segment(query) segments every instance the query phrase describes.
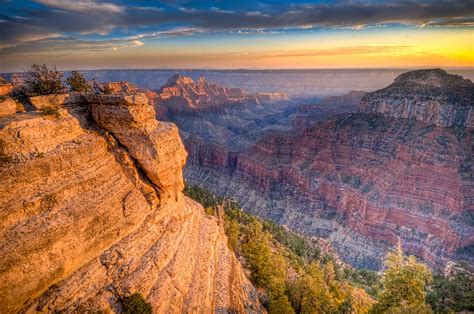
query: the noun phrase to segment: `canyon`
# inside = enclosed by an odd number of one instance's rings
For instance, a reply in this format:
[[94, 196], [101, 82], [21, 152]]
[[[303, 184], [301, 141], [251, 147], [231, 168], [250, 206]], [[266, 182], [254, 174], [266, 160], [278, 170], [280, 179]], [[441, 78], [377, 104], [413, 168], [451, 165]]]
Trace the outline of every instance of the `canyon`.
[[228, 245], [222, 217], [207, 214], [201, 205], [182, 194], [185, 184], [203, 186], [214, 193], [235, 199], [250, 213], [276, 222], [336, 252], [343, 262], [359, 268], [380, 269], [385, 253], [400, 242], [406, 253], [415, 255], [433, 268], [441, 268], [453, 261], [464, 261], [473, 266], [474, 230], [473, 121], [474, 83], [439, 69], [406, 72], [397, 77], [391, 85], [373, 92], [355, 91], [319, 99], [292, 99], [284, 91], [246, 92], [240, 88], [219, 86], [202, 77], [195, 81], [189, 77], [174, 74], [160, 89], [148, 90], [126, 82], [91, 83], [92, 91], [33, 96], [23, 100], [12, 96], [17, 85], [0, 80], [0, 222], [0, 286], [1, 312], [123, 312], [125, 298], [139, 292], [157, 313], [208, 312], [264, 313], [265, 309], [260, 302], [261, 291], [257, 291], [247, 278], [248, 273]]
[[155, 120], [156, 113], [147, 95], [131, 88], [124, 92], [124, 84], [113, 84], [107, 88], [108, 93], [74, 93], [30, 97], [27, 104], [22, 104], [10, 97], [8, 84], [2, 81], [0, 107], [0, 176], [2, 180], [0, 187], [0, 288], [1, 312], [122, 312], [124, 298], [138, 292], [149, 302], [156, 313], [207, 312], [228, 312], [260, 313], [265, 311], [260, 305], [256, 291], [247, 278], [242, 266], [228, 246], [222, 223], [218, 218], [206, 215], [202, 206], [181, 194], [184, 186], [182, 171], [187, 155], [176, 126], [172, 123]]
[[[398, 76], [390, 86], [372, 93], [354, 92], [341, 96], [328, 97], [316, 104], [297, 104], [287, 101], [264, 104], [241, 104], [237, 106], [209, 106], [204, 110], [188, 110], [165, 101], [158, 90], [155, 107], [168, 112], [166, 119], [175, 122], [180, 129], [189, 157], [184, 173], [188, 183], [201, 185], [218, 194], [236, 198], [247, 211], [287, 226], [291, 229], [309, 236], [321, 237], [329, 241], [343, 260], [357, 267], [379, 269], [386, 252], [400, 241], [405, 251], [418, 257], [434, 268], [442, 268], [449, 260], [464, 260], [474, 264], [472, 251], [474, 244], [474, 189], [472, 169], [474, 84], [470, 81], [438, 69], [407, 72]], [[196, 97], [182, 89], [174, 96], [183, 99]], [[193, 85], [192, 80], [187, 80], [182, 84]]]

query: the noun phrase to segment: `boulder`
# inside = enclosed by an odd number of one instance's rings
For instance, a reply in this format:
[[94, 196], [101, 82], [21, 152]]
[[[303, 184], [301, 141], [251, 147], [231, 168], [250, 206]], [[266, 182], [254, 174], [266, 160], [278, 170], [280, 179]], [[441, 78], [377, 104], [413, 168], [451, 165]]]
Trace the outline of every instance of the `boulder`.
[[54, 108], [62, 106], [66, 103], [67, 99], [70, 96], [67, 94], [52, 94], [48, 95], [45, 95], [29, 97], [29, 101], [33, 107], [37, 110], [39, 110], [47, 108]]
[[8, 115], [11, 115], [16, 113], [18, 104], [15, 100], [9, 97], [4, 97], [0, 96], [0, 117]]
[[13, 85], [12, 84], [3, 82], [4, 83], [0, 83], [0, 96], [2, 96], [9, 95], [13, 89]]

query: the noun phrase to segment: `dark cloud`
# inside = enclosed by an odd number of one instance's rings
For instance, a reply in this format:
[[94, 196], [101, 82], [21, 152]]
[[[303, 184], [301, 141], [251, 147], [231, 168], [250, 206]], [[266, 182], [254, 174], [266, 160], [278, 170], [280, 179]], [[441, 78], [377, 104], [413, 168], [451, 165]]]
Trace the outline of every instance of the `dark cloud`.
[[[150, 34], [156, 29], [172, 29], [179, 26], [209, 32], [235, 30], [257, 30], [308, 27], [352, 27], [356, 26], [389, 23], [398, 23], [428, 26], [440, 26], [473, 27], [474, 1], [418, 1], [364, 2], [350, 1], [331, 4], [285, 4], [265, 10], [266, 6], [262, 3], [260, 11], [246, 11], [224, 10], [214, 7], [203, 10], [179, 7], [185, 2], [166, 1], [168, 5], [175, 4], [177, 8], [165, 8], [129, 6], [104, 1], [68, 0], [36, 0], [43, 7], [25, 9], [21, 16], [0, 16], [0, 47], [5, 47], [1, 53], [13, 52], [12, 46], [28, 48], [33, 51], [31, 42], [40, 40], [51, 43], [51, 38], [61, 38], [65, 35], [96, 33], [104, 35], [112, 31], [120, 30], [135, 34], [143, 32]], [[39, 48], [43, 43], [35, 44]]]

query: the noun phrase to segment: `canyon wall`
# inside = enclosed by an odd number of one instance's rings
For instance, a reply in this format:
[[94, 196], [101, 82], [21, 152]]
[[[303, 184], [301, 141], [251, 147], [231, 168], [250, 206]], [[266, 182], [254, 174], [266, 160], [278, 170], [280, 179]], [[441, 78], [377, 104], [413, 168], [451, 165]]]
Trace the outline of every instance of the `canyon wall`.
[[456, 126], [461, 126], [474, 127], [474, 115], [473, 111], [474, 97], [474, 88], [472, 82], [457, 75], [450, 75], [442, 69], [434, 69], [432, 70], [421, 70], [409, 72], [402, 74], [395, 79], [394, 83], [385, 88], [372, 93], [367, 94], [363, 99], [359, 107], [359, 112], [372, 112], [381, 113], [388, 117], [412, 119], [419, 121], [446, 127]]
[[187, 154], [174, 124], [156, 121], [154, 110], [145, 95], [138, 93], [114, 93], [109, 95], [87, 94], [52, 95], [29, 100], [39, 108], [29, 111], [7, 110], [0, 117], [0, 219], [0, 287], [1, 313], [21, 312], [86, 311], [122, 312], [122, 298], [139, 291], [151, 304], [155, 313], [210, 312], [262, 312], [256, 292], [233, 253], [228, 248], [221, 221], [206, 215], [200, 205], [183, 196], [182, 170]]
[[473, 103], [470, 97], [474, 84], [467, 80], [436, 70], [408, 72], [396, 79], [396, 86], [424, 86], [420, 93], [435, 91], [430, 97], [432, 102], [461, 109], [447, 119], [427, 112], [403, 117], [379, 112], [366, 104], [374, 99], [402, 105], [415, 89], [404, 94], [405, 88], [383, 95], [382, 90], [367, 94], [362, 100], [357, 113], [339, 115], [318, 123], [298, 122], [292, 131], [271, 131], [246, 149], [237, 149], [217, 143], [210, 143], [203, 137], [193, 134], [186, 136], [185, 143], [189, 152], [189, 160], [184, 176], [189, 182], [203, 185], [216, 193], [236, 197], [246, 210], [278, 222], [305, 234], [327, 238], [345, 261], [360, 267], [379, 268], [385, 252], [400, 240], [407, 253], [416, 255], [433, 267], [440, 267], [452, 259], [462, 259], [474, 264], [472, 252], [474, 245], [474, 198], [473, 153], [474, 133], [469, 123], [461, 122], [470, 120], [463, 114], [472, 109]]
[[235, 105], [240, 105], [248, 103], [258, 104], [273, 101], [285, 101], [289, 99], [284, 92], [270, 93], [263, 93], [249, 94], [238, 88], [226, 87], [211, 83], [202, 77], [195, 83], [191, 78], [179, 75], [174, 75], [167, 80], [166, 84], [159, 89], [157, 101], [162, 106], [173, 112], [190, 112], [214, 109], [224, 106]]

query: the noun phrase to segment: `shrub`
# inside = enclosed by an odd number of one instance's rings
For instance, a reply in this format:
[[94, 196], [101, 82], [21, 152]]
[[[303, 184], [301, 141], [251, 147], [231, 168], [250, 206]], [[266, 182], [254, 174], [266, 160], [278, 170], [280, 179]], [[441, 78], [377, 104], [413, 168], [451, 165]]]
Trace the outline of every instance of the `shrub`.
[[448, 148], [449, 146], [449, 142], [450, 144], [449, 138], [444, 135], [442, 135], [437, 138], [437, 140], [438, 144], [442, 146], [444, 148]]
[[434, 210], [433, 205], [431, 202], [424, 202], [418, 206], [419, 210], [424, 214], [429, 214], [433, 213]]
[[48, 194], [44, 196], [42, 200], [42, 204], [45, 209], [52, 209], [53, 207], [59, 203], [57, 198], [56, 195], [52, 194]]
[[465, 269], [461, 269], [463, 270], [453, 276], [447, 277], [440, 273], [435, 275], [426, 300], [437, 313], [461, 312], [465, 311], [470, 312], [474, 311], [474, 279], [470, 273]]
[[3, 166], [14, 163], [15, 161], [15, 159], [13, 157], [1, 154], [0, 155], [0, 166]]
[[48, 116], [52, 116], [56, 118], [59, 118], [60, 116], [60, 114], [57, 108], [47, 108], [40, 109], [39, 113], [42, 115]]
[[66, 79], [66, 84], [69, 85], [71, 91], [74, 92], [88, 92], [92, 89], [90, 87], [81, 73], [77, 71], [71, 71], [71, 76]]
[[467, 135], [467, 132], [464, 126], [457, 125], [453, 125], [449, 130], [452, 134], [454, 134], [459, 141], [463, 140]]
[[28, 96], [33, 96], [53, 94], [63, 93], [65, 90], [65, 88], [61, 81], [63, 74], [55, 69], [57, 68], [49, 68], [44, 64], [41, 65], [37, 64], [33, 64], [30, 69], [26, 73], [25, 85]]
[[124, 297], [121, 301], [123, 308], [123, 313], [130, 314], [151, 314], [152, 312], [152, 308], [151, 304], [146, 301], [140, 293], [135, 293], [130, 296], [126, 297]]
[[23, 104], [27, 103], [28, 101], [28, 92], [26, 87], [24, 86], [18, 86], [12, 90], [11, 95], [14, 99]]

